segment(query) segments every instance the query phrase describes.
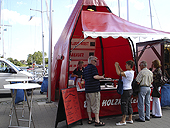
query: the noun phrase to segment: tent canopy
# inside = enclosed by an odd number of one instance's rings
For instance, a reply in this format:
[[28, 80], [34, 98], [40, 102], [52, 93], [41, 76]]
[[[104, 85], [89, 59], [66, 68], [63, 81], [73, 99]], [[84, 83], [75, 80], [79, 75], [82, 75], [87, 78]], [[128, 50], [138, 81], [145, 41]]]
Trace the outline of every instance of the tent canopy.
[[[125, 61], [133, 59], [133, 55], [130, 43], [126, 37], [142, 36], [151, 35], [162, 35], [162, 37], [170, 36], [170, 33], [168, 32], [159, 31], [137, 25], [122, 19], [113, 14], [110, 10], [106, 3], [102, 0], [78, 0], [78, 1], [64, 28], [62, 33], [55, 46], [54, 49], [52, 64], [51, 81], [51, 100], [54, 101], [55, 99], [55, 89], [59, 88], [60, 89], [67, 88], [68, 82], [70, 60], [71, 48], [71, 43], [72, 39], [76, 38], [81, 40], [85, 38], [90, 39], [94, 39], [96, 44], [95, 49], [94, 55], [98, 57], [99, 61], [99, 65], [97, 67], [100, 75], [105, 74], [109, 77], [114, 78], [118, 77], [116, 73], [115, 74], [114, 61], [118, 61], [123, 70], [125, 70]], [[91, 8], [95, 11], [86, 11]]]
[[[106, 38], [110, 36], [114, 38], [121, 36], [125, 38], [130, 37], [147, 37], [149, 36], [154, 37], [154, 36], [163, 38], [166, 37], [170, 37], [170, 32], [165, 32], [141, 26], [127, 21], [117, 16], [112, 13], [104, 12], [98, 12], [82, 11], [81, 14], [82, 25], [83, 29], [84, 37], [85, 37], [89, 36], [93, 38], [97, 38], [99, 36], [103, 36], [101, 37]], [[97, 24], [96, 22], [97, 20]]]

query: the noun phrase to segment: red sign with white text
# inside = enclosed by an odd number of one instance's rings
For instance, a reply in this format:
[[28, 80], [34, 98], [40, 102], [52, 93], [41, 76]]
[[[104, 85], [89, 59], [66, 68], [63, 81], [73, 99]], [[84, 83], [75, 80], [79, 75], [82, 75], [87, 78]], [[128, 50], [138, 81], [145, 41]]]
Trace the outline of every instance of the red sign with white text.
[[77, 91], [77, 89], [75, 88], [69, 88], [67, 89], [62, 89], [61, 92], [62, 90], [62, 95], [64, 104], [66, 117], [67, 121], [68, 126], [69, 125], [73, 123], [82, 119], [80, 107], [79, 102]]
[[[99, 114], [101, 117], [104, 116], [117, 115], [122, 114], [121, 109], [121, 95], [117, 93], [117, 90], [102, 90], [104, 91], [100, 91], [101, 95], [100, 106], [100, 110]], [[78, 93], [80, 104], [81, 111], [82, 115], [82, 119], [88, 118], [87, 111], [87, 107], [85, 95], [85, 94], [84, 90], [83, 92], [78, 92]], [[138, 112], [138, 106], [137, 108], [138, 98], [136, 97], [132, 97], [131, 100], [133, 111], [134, 112]], [[152, 105], [152, 96], [151, 98], [151, 107]], [[152, 110], [152, 107], [149, 108]], [[93, 116], [94, 118], [94, 115]]]

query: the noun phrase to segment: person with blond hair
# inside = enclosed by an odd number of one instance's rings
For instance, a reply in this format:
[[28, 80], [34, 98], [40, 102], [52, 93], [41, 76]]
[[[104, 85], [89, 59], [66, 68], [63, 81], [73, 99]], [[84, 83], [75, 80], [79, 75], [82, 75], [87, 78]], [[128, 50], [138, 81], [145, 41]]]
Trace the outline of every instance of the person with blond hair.
[[153, 70], [153, 88], [154, 86], [152, 94], [153, 99], [152, 110], [152, 118], [161, 118], [162, 114], [162, 112], [160, 102], [160, 98], [159, 100], [160, 96], [161, 96], [159, 90], [160, 92], [160, 81], [162, 74], [161, 68], [160, 70], [161, 65], [159, 60], [154, 60], [152, 63], [152, 65], [150, 69], [152, 71], [153, 68], [155, 68], [154, 72]]

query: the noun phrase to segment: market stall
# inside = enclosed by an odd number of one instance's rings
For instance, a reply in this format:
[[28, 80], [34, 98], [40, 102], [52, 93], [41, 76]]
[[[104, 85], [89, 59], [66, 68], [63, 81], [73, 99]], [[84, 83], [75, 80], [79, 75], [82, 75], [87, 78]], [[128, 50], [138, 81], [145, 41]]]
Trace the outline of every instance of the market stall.
[[[52, 101], [55, 101], [56, 90], [59, 90], [71, 87], [75, 84], [70, 85], [71, 81], [69, 76], [76, 67], [79, 60], [84, 60], [85, 66], [88, 64], [87, 60], [90, 55], [95, 55], [98, 59], [98, 65], [96, 66], [100, 75], [106, 74], [104, 76], [113, 80], [113, 81], [119, 78], [115, 71], [114, 63], [118, 61], [123, 70], [125, 70], [125, 62], [129, 60], [134, 60], [136, 63], [135, 56], [135, 52], [133, 44], [133, 37], [159, 36], [165, 37], [170, 35], [170, 33], [166, 32], [159, 31], [137, 25], [120, 18], [115, 15], [111, 12], [109, 8], [103, 0], [79, 0], [76, 5], [58, 41], [55, 46], [54, 51], [52, 64], [51, 85], [51, 97]], [[120, 105], [120, 95], [116, 91], [116, 87], [112, 84], [108, 87], [101, 85], [102, 89], [101, 94], [101, 109], [100, 116], [105, 116], [112, 115], [121, 114]], [[86, 109], [85, 94], [84, 90], [80, 89], [77, 93], [78, 93], [80, 104], [80, 108], [83, 114], [81, 118], [87, 118], [85, 110]], [[137, 112], [137, 99], [132, 96], [132, 104], [134, 112]], [[137, 74], [137, 64], [134, 69]]]

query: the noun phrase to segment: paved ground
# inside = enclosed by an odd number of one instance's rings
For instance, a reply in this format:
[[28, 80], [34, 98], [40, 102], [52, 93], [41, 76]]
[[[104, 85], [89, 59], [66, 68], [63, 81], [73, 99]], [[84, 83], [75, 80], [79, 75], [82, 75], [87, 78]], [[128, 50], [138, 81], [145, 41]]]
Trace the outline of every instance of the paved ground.
[[[33, 103], [33, 116], [35, 127], [36, 128], [53, 128], [55, 127], [55, 123], [57, 110], [57, 102], [47, 103], [46, 104], [47, 99], [46, 97], [46, 93], [42, 94], [40, 94], [40, 90], [34, 90]], [[106, 123], [105, 128], [117, 127], [118, 128], [120, 127], [127, 128], [170, 128], [170, 107], [164, 107], [162, 108], [163, 114], [162, 118], [154, 119], [156, 118], [151, 118], [151, 120], [146, 122], [135, 122], [134, 120], [134, 124], [128, 124], [125, 126], [116, 126], [115, 123], [121, 120], [121, 116], [115, 116], [105, 117], [101, 118], [102, 121]], [[10, 108], [11, 98], [0, 98], [0, 128], [7, 128], [9, 124], [9, 122], [10, 116], [9, 118]], [[94, 126], [94, 124], [91, 125], [87, 124], [87, 119], [86, 119], [84, 120], [83, 121], [83, 125], [80, 125], [79, 122], [75, 123], [75, 124], [71, 126], [74, 128], [93, 128]], [[58, 124], [58, 128], [66, 128], [66, 121], [63, 121]], [[28, 112], [29, 111], [25, 110], [25, 116], [24, 118], [28, 117]], [[138, 114], [134, 114], [133, 116], [133, 120], [136, 118], [138, 118]], [[21, 114], [21, 110], [16, 110], [19, 112], [18, 116], [22, 115]], [[20, 125], [25, 126], [27, 125], [27, 123], [23, 123]], [[15, 125], [15, 122], [13, 122], [13, 125]], [[33, 125], [31, 125], [31, 128], [33, 128]]]

